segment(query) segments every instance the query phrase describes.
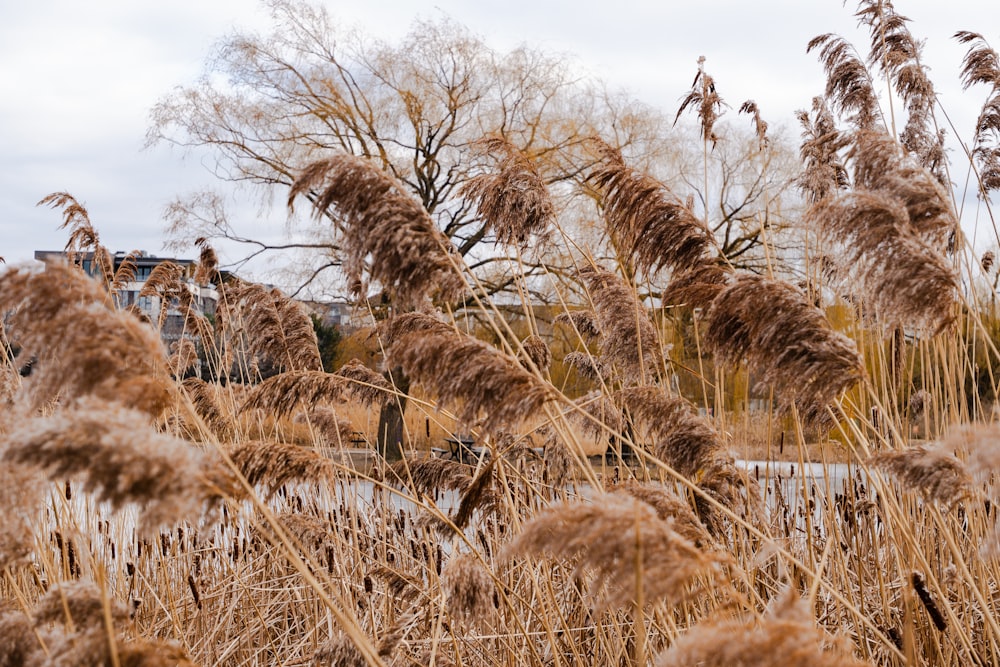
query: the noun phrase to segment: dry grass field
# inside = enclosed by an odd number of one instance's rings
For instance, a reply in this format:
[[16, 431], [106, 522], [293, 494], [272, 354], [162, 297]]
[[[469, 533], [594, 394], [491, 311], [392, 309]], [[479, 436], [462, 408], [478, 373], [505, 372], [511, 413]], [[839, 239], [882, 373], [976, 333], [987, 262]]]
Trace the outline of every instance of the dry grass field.
[[[28, 665], [423, 665], [457, 666], [1000, 665], [1000, 542], [996, 512], [1000, 433], [996, 411], [999, 330], [993, 254], [972, 258], [956, 212], [966, 205], [946, 175], [973, 169], [990, 220], [989, 194], [1000, 186], [1000, 60], [979, 35], [959, 35], [970, 46], [962, 80], [992, 90], [965, 160], [941, 161], [931, 85], [906, 24], [883, 3], [865, 3], [875, 39], [870, 63], [834, 35], [812, 41], [831, 79], [827, 93], [802, 119], [803, 258], [783, 264], [764, 234], [759, 273], [733, 265], [691, 204], [596, 137], [587, 182], [615, 256], [598, 256], [567, 231], [532, 158], [501, 137], [486, 138], [496, 168], [466, 183], [463, 193], [507, 252], [522, 295], [532, 292], [520, 259], [542, 235], [572, 259], [576, 271], [551, 283], [562, 304], [550, 320], [539, 320], [533, 303], [501, 312], [426, 212], [387, 174], [363, 158], [337, 154], [303, 168], [291, 189], [290, 203], [337, 214], [348, 279], [381, 286], [391, 306], [376, 313], [364, 340], [371, 351], [324, 372], [312, 323], [301, 305], [275, 290], [220, 273], [212, 247], [204, 243], [196, 278], [218, 286], [219, 309], [211, 320], [194, 308], [180, 271], [163, 270], [145, 288], [184, 317], [188, 343], [165, 349], [156, 319], [118, 305], [115, 295], [131, 269], [104, 260], [90, 276], [73, 259], [81, 250], [108, 257], [85, 208], [65, 192], [45, 199], [66, 216], [67, 262], [0, 269], [0, 667]], [[701, 69], [685, 107], [697, 112], [709, 169], [718, 99], [712, 78]], [[470, 434], [487, 455], [474, 462], [434, 455], [455, 434]], [[888, 79], [904, 108], [882, 109], [873, 80]], [[375, 463], [354, 467], [337, 452], [366, 449]], [[787, 462], [760, 473], [740, 460]], [[392, 456], [398, 417], [402, 457]], [[763, 152], [767, 127], [756, 123]]]

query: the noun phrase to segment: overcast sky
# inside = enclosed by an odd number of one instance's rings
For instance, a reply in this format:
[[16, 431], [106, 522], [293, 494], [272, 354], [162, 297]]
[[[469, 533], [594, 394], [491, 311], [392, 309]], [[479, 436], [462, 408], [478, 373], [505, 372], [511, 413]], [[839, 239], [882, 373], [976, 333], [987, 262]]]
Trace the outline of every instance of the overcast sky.
[[[142, 150], [151, 107], [175, 87], [192, 83], [201, 73], [214, 42], [235, 28], [267, 30], [267, 11], [255, 0], [92, 0], [0, 0], [0, 255], [12, 262], [29, 258], [35, 249], [59, 249], [66, 243], [59, 213], [34, 204], [51, 191], [69, 191], [87, 206], [104, 243], [113, 251], [139, 248], [162, 255], [163, 207], [177, 195], [217, 184], [198, 159], [164, 147]], [[503, 3], [450, 0], [327, 0], [324, 4], [335, 18], [388, 41], [402, 37], [415, 19], [448, 16], [465, 25], [500, 51], [524, 44], [575, 56], [580, 67], [673, 116], [691, 81], [701, 54], [722, 95], [734, 106], [753, 98], [770, 124], [794, 126], [793, 113], [822, 91], [825, 77], [815, 57], [804, 52], [809, 38], [828, 31], [843, 34], [866, 51], [865, 35], [856, 29], [853, 2], [844, 7], [838, 0], [704, 0], [700, 2], [512, 0]], [[898, 0], [897, 11], [912, 18], [911, 32], [926, 39], [925, 58], [944, 105], [966, 138], [987, 91], [960, 92], [957, 75], [965, 49], [950, 38], [959, 29], [983, 32], [994, 47], [1000, 49], [1000, 3], [970, 0]]]

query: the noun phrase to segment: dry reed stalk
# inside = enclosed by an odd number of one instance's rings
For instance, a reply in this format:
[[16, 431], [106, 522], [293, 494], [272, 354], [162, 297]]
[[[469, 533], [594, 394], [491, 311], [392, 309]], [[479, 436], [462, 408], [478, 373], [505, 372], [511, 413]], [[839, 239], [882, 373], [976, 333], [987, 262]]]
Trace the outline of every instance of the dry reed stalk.
[[537, 555], [575, 562], [576, 573], [593, 572], [597, 588], [591, 592], [599, 608], [631, 607], [638, 598], [652, 604], [659, 600], [675, 605], [702, 592], [703, 576], [715, 574], [717, 567], [729, 560], [720, 553], [704, 553], [676, 532], [670, 524], [660, 519], [652, 507], [627, 494], [618, 492], [600, 495], [593, 503], [576, 501], [560, 503], [538, 514], [525, 524], [522, 532], [503, 549], [500, 557], [503, 562], [522, 556]]
[[100, 500], [109, 502], [116, 510], [131, 502], [139, 507], [137, 524], [145, 534], [184, 519], [195, 520], [206, 507], [219, 500], [219, 485], [228, 486], [228, 476], [190, 443], [153, 431], [144, 413], [95, 398], [80, 399], [75, 408], [64, 408], [49, 416], [26, 420], [9, 434], [1, 458], [6, 462], [34, 466], [46, 472], [50, 479], [59, 480], [69, 477], [81, 478], [85, 489], [95, 493]]
[[554, 209], [544, 181], [536, 166], [527, 156], [504, 137], [494, 136], [479, 141], [476, 145], [480, 152], [496, 157], [497, 172], [480, 174], [469, 179], [459, 189], [459, 195], [474, 201], [478, 215], [495, 234], [497, 242], [525, 249], [531, 237], [544, 234], [548, 225], [554, 218]]
[[644, 306], [639, 302], [631, 288], [614, 273], [593, 267], [584, 267], [580, 272], [580, 277], [585, 281], [602, 333], [598, 342], [602, 360], [613, 365], [626, 381], [642, 383], [656, 372], [660, 347], [656, 330]]
[[445, 404], [456, 406], [458, 420], [468, 425], [474, 424], [482, 413], [481, 423], [484, 433], [490, 433], [515, 424], [537, 413], [553, 395], [551, 386], [525, 370], [514, 359], [495, 348], [470, 336], [459, 332], [428, 316], [410, 317], [403, 322], [396, 322], [397, 317], [379, 325], [378, 332], [385, 344], [386, 364], [391, 367], [400, 366], [408, 376], [419, 382]]
[[978, 163], [980, 184], [984, 193], [1000, 189], [1000, 56], [989, 45], [981, 34], [967, 31], [958, 31], [954, 37], [962, 44], [971, 44], [963, 61], [961, 77], [964, 90], [976, 84], [983, 84], [990, 87], [990, 93], [977, 119], [973, 140], [972, 155]]
[[347, 387], [349, 396], [367, 407], [378, 406], [395, 396], [395, 387], [382, 375], [368, 368], [359, 360], [355, 358], [349, 361], [336, 371], [336, 375], [343, 377], [350, 381]]
[[971, 478], [963, 463], [950, 452], [939, 446], [914, 445], [904, 450], [884, 452], [876, 455], [869, 460], [870, 464], [892, 474], [904, 487], [918, 491], [926, 498], [950, 507], [968, 494]]
[[710, 233], [704, 223], [695, 217], [688, 207], [673, 197], [660, 182], [649, 176], [629, 168], [618, 151], [602, 143], [603, 160], [588, 177], [603, 196], [603, 215], [609, 231], [619, 239], [625, 255], [633, 259], [636, 267], [649, 275], [666, 267], [682, 269], [698, 262], [707, 252], [711, 245]]
[[252, 389], [240, 408], [241, 412], [247, 410], [259, 410], [279, 418], [290, 415], [301, 406], [313, 406], [326, 402], [343, 402], [346, 398], [348, 383], [346, 378], [321, 371], [308, 370], [285, 372], [268, 378]]
[[276, 442], [250, 441], [239, 443], [227, 453], [250, 485], [264, 487], [268, 498], [284, 485], [293, 482], [313, 482], [320, 483], [329, 481], [334, 471], [330, 460], [311, 450], [292, 444]]
[[733, 665], [744, 667], [761, 667], [779, 665], [783, 667], [862, 667], [867, 664], [855, 658], [843, 644], [825, 634], [816, 624], [805, 603], [790, 589], [779, 597], [759, 622], [735, 619], [704, 621], [687, 630], [656, 660], [656, 667], [729, 667]]
[[16, 267], [0, 275], [0, 310], [13, 312], [7, 323], [8, 334], [22, 346], [25, 354], [37, 356], [30, 378], [19, 395], [19, 402], [31, 409], [42, 408], [58, 395], [63, 402], [69, 403], [88, 395], [122, 403], [156, 416], [175, 400], [176, 390], [166, 373], [165, 352], [161, 341], [154, 331], [131, 315], [110, 309], [105, 294], [96, 282], [65, 264], [47, 264], [43, 270], [26, 267]]
[[401, 187], [396, 180], [365, 159], [345, 154], [314, 162], [303, 170], [293, 184], [288, 199], [290, 210], [297, 196], [309, 195], [316, 218], [328, 214], [342, 230], [344, 261], [343, 268], [351, 285], [359, 295], [364, 293], [362, 277], [365, 270], [388, 291], [399, 304], [420, 304], [437, 291], [446, 300], [460, 297], [466, 290], [465, 282], [453, 267], [452, 259], [448, 257], [450, 242], [435, 226], [427, 211]]
[[483, 566], [479, 559], [470, 554], [456, 554], [447, 561], [441, 574], [441, 589], [445, 599], [445, 608], [450, 617], [468, 626], [490, 627], [495, 616], [494, 599], [496, 588], [493, 579]]
[[705, 343], [722, 359], [735, 363], [746, 361], [762, 383], [773, 384], [784, 406], [797, 405], [807, 422], [821, 423], [828, 419], [827, 408], [844, 391], [856, 383], [864, 373], [860, 355], [853, 341], [832, 329], [824, 314], [806, 299], [802, 292], [790, 284], [749, 274], [740, 274], [714, 301], [706, 316]]
[[618, 396], [638, 428], [639, 433], [643, 433], [653, 441], [652, 448], [654, 454], [681, 474], [692, 477], [702, 470], [721, 453], [721, 445], [717, 432], [706, 420], [697, 414], [693, 405], [681, 397], [668, 396], [662, 387], [646, 386], [623, 389]]

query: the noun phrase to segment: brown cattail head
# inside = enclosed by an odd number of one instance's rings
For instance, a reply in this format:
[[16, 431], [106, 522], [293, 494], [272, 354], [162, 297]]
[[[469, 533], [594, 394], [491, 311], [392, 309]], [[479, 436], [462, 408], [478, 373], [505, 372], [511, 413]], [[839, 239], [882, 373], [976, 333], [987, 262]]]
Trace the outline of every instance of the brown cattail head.
[[[594, 594], [599, 607], [625, 607], [633, 605], [640, 598], [651, 603], [660, 600], [676, 605], [696, 594], [707, 580], [700, 575], [709, 575], [727, 558], [717, 553], [705, 554], [680, 535], [666, 522], [659, 518], [652, 507], [625, 493], [602, 494], [595, 502], [566, 501], [542, 512], [525, 524], [522, 532], [504, 548], [500, 559], [506, 560], [525, 555], [542, 555], [576, 562], [577, 572], [592, 571], [596, 578]], [[641, 591], [636, 590], [638, 577]]]
[[806, 299], [802, 292], [790, 284], [749, 274], [741, 274], [714, 301], [706, 317], [705, 343], [723, 359], [737, 363], [745, 360], [762, 381], [775, 386], [784, 405], [796, 404], [807, 421], [825, 421], [827, 407], [845, 390], [857, 382], [864, 375], [861, 358], [853, 341], [833, 330], [823, 313]]
[[579, 274], [586, 284], [602, 334], [599, 340], [599, 346], [603, 361], [614, 366], [624, 380], [641, 382], [656, 373], [659, 356], [659, 338], [645, 308], [636, 297], [633, 290], [614, 273], [593, 267], [584, 267]]
[[506, 139], [499, 135], [478, 141], [477, 146], [482, 152], [496, 157], [497, 168], [495, 173], [485, 173], [472, 177], [461, 186], [459, 194], [474, 201], [479, 215], [494, 233], [499, 243], [518, 246], [524, 249], [532, 235], [542, 234], [554, 217], [554, 209], [544, 181], [535, 165], [529, 158]]
[[602, 195], [603, 215], [609, 232], [617, 238], [626, 255], [634, 260], [636, 267], [650, 275], [666, 267], [681, 269], [696, 263], [711, 247], [711, 235], [704, 223], [696, 217], [685, 204], [675, 199], [660, 182], [649, 176], [629, 168], [618, 151], [602, 143], [604, 158], [588, 177]]
[[451, 244], [437, 228], [424, 208], [401, 188], [397, 181], [365, 159], [345, 154], [314, 162], [303, 170], [293, 184], [289, 196], [289, 208], [299, 195], [310, 195], [316, 216], [331, 215], [343, 232], [344, 270], [351, 284], [361, 286], [366, 266], [372, 278], [377, 281], [401, 304], [419, 304], [436, 292], [446, 299], [458, 298], [465, 290], [465, 282], [453, 266], [453, 258], [449, 258]]

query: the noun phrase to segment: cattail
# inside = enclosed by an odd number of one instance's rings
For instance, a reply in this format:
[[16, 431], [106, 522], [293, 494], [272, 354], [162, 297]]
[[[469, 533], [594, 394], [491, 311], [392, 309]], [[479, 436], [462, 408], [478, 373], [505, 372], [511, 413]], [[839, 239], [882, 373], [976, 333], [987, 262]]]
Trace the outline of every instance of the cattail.
[[346, 400], [348, 381], [340, 376], [316, 370], [288, 371], [271, 377], [254, 387], [242, 404], [240, 411], [257, 409], [280, 418], [291, 414], [302, 405], [312, 406], [324, 402], [340, 402]]
[[759, 375], [761, 383], [774, 384], [784, 405], [796, 404], [807, 421], [821, 422], [827, 419], [826, 408], [844, 391], [860, 379], [863, 373], [861, 359], [853, 341], [833, 330], [823, 313], [806, 299], [801, 291], [787, 283], [749, 274], [740, 274], [715, 300], [706, 316], [705, 343], [721, 358], [736, 363], [746, 360], [753, 372]]
[[139, 505], [138, 524], [146, 533], [185, 518], [196, 518], [205, 507], [218, 499], [217, 479], [220, 483], [226, 478], [201, 452], [188, 443], [151, 430], [147, 416], [143, 413], [95, 398], [81, 399], [75, 408], [64, 408], [49, 416], [26, 420], [8, 435], [6, 447], [0, 456], [5, 462], [34, 466], [46, 472], [51, 479], [59, 480], [69, 477], [82, 478], [84, 488], [117, 509], [130, 502]]
[[[550, 386], [519, 366], [513, 358], [477, 339], [442, 325], [432, 318], [409, 318], [406, 323], [389, 322], [378, 329], [390, 342], [386, 344], [386, 359], [389, 366], [401, 366], [404, 372], [435, 394], [442, 403], [457, 406], [459, 422], [472, 425], [482, 413], [482, 429], [488, 433], [518, 422], [536, 413], [552, 396]], [[427, 328], [411, 329], [422, 322]]]
[[321, 482], [329, 480], [333, 472], [331, 461], [316, 452], [293, 444], [275, 442], [250, 441], [239, 444], [228, 453], [230, 457], [241, 473], [252, 486], [262, 486], [270, 496], [283, 485], [293, 482]]
[[653, 440], [653, 453], [680, 473], [692, 477], [722, 451], [718, 434], [705, 419], [697, 415], [693, 405], [684, 399], [667, 395], [661, 387], [645, 386], [624, 389], [619, 393], [619, 397], [641, 432]]
[[368, 407], [380, 405], [394, 396], [395, 392], [394, 386], [380, 374], [366, 367], [362, 362], [355, 358], [348, 362], [337, 371], [336, 375], [346, 378], [350, 381], [347, 387], [348, 395], [353, 399]]
[[360, 295], [366, 263], [372, 278], [377, 281], [401, 304], [419, 304], [437, 291], [445, 299], [458, 298], [465, 290], [465, 283], [453, 266], [453, 259], [448, 256], [451, 244], [437, 228], [424, 208], [401, 188], [397, 181], [367, 160], [345, 154], [314, 162], [303, 170], [293, 184], [289, 196], [289, 208], [299, 195], [310, 195], [316, 216], [329, 215], [342, 231], [344, 257], [343, 268], [349, 281]]
[[637, 268], [651, 274], [665, 267], [682, 268], [695, 264], [711, 247], [710, 233], [704, 223], [696, 218], [687, 206], [673, 197], [660, 182], [647, 175], [636, 172], [626, 165], [620, 153], [606, 145], [602, 145], [603, 159], [588, 178], [603, 196], [603, 216], [610, 232], [619, 238], [625, 254], [633, 259]]
[[156, 417], [175, 400], [175, 390], [166, 374], [165, 353], [162, 343], [154, 331], [131, 315], [109, 308], [106, 297], [97, 283], [65, 264], [51, 263], [42, 270], [26, 267], [13, 268], [0, 276], [0, 311], [14, 311], [7, 324], [11, 336], [16, 336], [27, 356], [35, 355], [39, 360], [18, 396], [28, 409], [41, 408], [57, 395], [65, 404], [90, 395], [126, 404]]
[[471, 177], [459, 188], [459, 195], [475, 201], [478, 215], [494, 233], [499, 243], [517, 246], [524, 249], [532, 235], [542, 234], [554, 217], [554, 210], [544, 180], [533, 162], [505, 138], [497, 136], [477, 141], [480, 151], [497, 157], [497, 173], [486, 173]]
[[655, 374], [657, 361], [659, 357], [659, 342], [656, 331], [645, 309], [635, 296], [632, 289], [614, 273], [591, 267], [585, 267], [580, 272], [580, 276], [586, 283], [602, 333], [598, 343], [603, 361], [613, 365], [626, 381], [641, 381]]
[[544, 340], [539, 335], [530, 335], [523, 340], [521, 344], [523, 349], [523, 357], [530, 361], [540, 372], [544, 373], [550, 366], [552, 357], [550, 349]]
[[838, 36], [828, 33], [813, 38], [807, 45], [807, 53], [819, 48], [819, 57], [827, 76], [825, 96], [835, 109], [843, 114], [853, 114], [851, 120], [856, 127], [864, 129], [873, 127], [881, 115], [870, 73], [850, 43]]
[[921, 602], [931, 619], [936, 629], [940, 632], [944, 632], [947, 628], [947, 620], [940, 610], [935, 598], [933, 594], [927, 589], [925, 580], [922, 573], [913, 570], [911, 577], [911, 583]]
[[763, 667], [779, 664], [783, 667], [862, 667], [867, 664], [854, 658], [847, 648], [833, 641], [815, 622], [805, 603], [789, 588], [775, 602], [757, 624], [751, 620], [727, 619], [702, 621], [689, 629], [675, 640], [656, 660], [655, 667], [729, 667], [734, 664], [743, 667]]
[[[682, 602], [700, 591], [706, 580], [701, 575], [709, 575], [727, 558], [719, 553], [706, 554], [682, 537], [666, 522], [660, 519], [651, 506], [623, 493], [602, 494], [594, 503], [576, 501], [560, 503], [542, 512], [525, 524], [522, 532], [503, 549], [501, 561], [527, 555], [545, 556], [575, 562], [576, 572], [592, 571], [596, 579], [593, 589], [599, 607], [628, 607], [640, 598], [648, 602], [664, 600], [670, 604]], [[638, 577], [641, 591], [636, 591]]]
[[981, 34], [967, 31], [959, 31], [954, 37], [961, 43], [971, 45], [964, 59], [961, 76], [964, 90], [976, 84], [985, 84], [991, 88], [990, 96], [984, 104], [976, 123], [973, 139], [972, 154], [979, 166], [979, 177], [981, 186], [984, 193], [1000, 189], [1000, 57], [988, 44]]
[[441, 574], [441, 586], [445, 599], [445, 608], [452, 618], [468, 625], [476, 624], [488, 626], [495, 614], [493, 600], [496, 590], [493, 579], [477, 558], [470, 554], [455, 554], [446, 564]]
[[883, 452], [871, 458], [870, 464], [890, 473], [906, 487], [920, 492], [928, 499], [950, 506], [962, 498], [967, 492], [971, 479], [962, 462], [949, 452], [938, 446], [915, 445], [900, 451]]

